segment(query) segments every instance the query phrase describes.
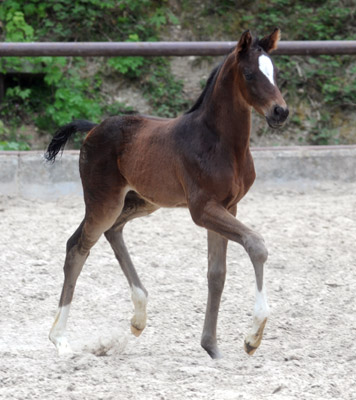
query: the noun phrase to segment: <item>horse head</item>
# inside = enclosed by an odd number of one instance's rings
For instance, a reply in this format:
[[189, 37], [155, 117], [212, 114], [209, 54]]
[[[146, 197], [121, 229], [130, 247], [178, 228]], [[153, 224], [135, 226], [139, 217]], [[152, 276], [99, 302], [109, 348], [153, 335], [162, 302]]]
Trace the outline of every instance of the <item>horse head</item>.
[[253, 39], [250, 31], [245, 31], [242, 35], [234, 51], [237, 63], [238, 84], [241, 94], [248, 105], [253, 107], [256, 111], [265, 117], [270, 127], [277, 128], [283, 125], [288, 117], [289, 111], [285, 101], [277, 85], [276, 79], [277, 71], [272, 60], [269, 55], [272, 51], [276, 49], [280, 38], [280, 31], [277, 27], [271, 34], [261, 39]]

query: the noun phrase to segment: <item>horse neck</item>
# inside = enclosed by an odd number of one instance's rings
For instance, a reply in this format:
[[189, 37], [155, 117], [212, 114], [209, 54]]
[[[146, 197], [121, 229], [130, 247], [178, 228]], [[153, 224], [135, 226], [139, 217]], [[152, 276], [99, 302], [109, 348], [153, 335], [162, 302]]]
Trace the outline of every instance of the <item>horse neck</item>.
[[236, 63], [234, 54], [231, 54], [226, 60], [219, 72], [212, 92], [204, 108], [203, 114], [207, 124], [219, 135], [221, 141], [225, 143], [229, 149], [232, 149], [236, 155], [241, 154], [245, 154], [249, 147], [251, 124], [251, 107], [245, 102], [239, 89], [237, 73], [236, 72]]

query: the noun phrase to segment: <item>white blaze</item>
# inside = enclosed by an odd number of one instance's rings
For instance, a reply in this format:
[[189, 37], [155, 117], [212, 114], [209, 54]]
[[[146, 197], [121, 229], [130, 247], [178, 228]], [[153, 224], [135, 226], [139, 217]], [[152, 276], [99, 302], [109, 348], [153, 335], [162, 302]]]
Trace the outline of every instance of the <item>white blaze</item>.
[[264, 55], [261, 55], [259, 58], [259, 68], [261, 71], [267, 78], [271, 83], [273, 85], [275, 85], [274, 80], [274, 70], [273, 65], [271, 60], [268, 56]]

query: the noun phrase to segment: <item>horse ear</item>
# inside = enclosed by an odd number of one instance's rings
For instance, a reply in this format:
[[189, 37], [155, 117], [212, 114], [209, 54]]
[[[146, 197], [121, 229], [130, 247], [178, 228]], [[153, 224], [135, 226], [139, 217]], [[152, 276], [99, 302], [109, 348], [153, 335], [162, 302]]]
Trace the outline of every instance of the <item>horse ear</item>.
[[271, 35], [266, 36], [260, 40], [259, 40], [258, 44], [268, 53], [270, 53], [275, 50], [277, 49], [279, 40], [281, 36], [281, 32], [279, 28], [275, 28]]
[[244, 53], [248, 51], [251, 45], [252, 41], [252, 36], [249, 30], [246, 30], [242, 35], [238, 43], [237, 44], [235, 52], [237, 56]]

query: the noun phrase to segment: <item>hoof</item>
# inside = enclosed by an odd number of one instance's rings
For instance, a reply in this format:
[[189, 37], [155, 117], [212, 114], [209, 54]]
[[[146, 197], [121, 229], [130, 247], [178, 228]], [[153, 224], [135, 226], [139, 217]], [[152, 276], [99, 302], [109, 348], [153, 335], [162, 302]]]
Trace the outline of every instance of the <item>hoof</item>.
[[259, 326], [257, 330], [257, 332], [253, 330], [254, 333], [249, 334], [246, 338], [244, 342], [244, 349], [248, 355], [252, 356], [255, 352], [256, 350], [259, 346], [262, 340], [263, 334], [264, 329], [267, 321], [266, 317]]
[[72, 355], [73, 353], [72, 349], [68, 341], [65, 337], [57, 338], [50, 337], [50, 339], [54, 344], [57, 350], [58, 355], [61, 356], [65, 356]]
[[139, 329], [132, 325], [131, 326], [131, 331], [134, 336], [139, 337], [143, 331], [143, 329]]
[[131, 331], [136, 337], [140, 336], [142, 332], [146, 326], [146, 316], [140, 316], [134, 315], [131, 320]]
[[251, 346], [250, 343], [248, 343], [245, 339], [244, 345], [244, 349], [246, 353], [250, 356], [252, 356], [255, 352], [257, 348], [258, 347]]

